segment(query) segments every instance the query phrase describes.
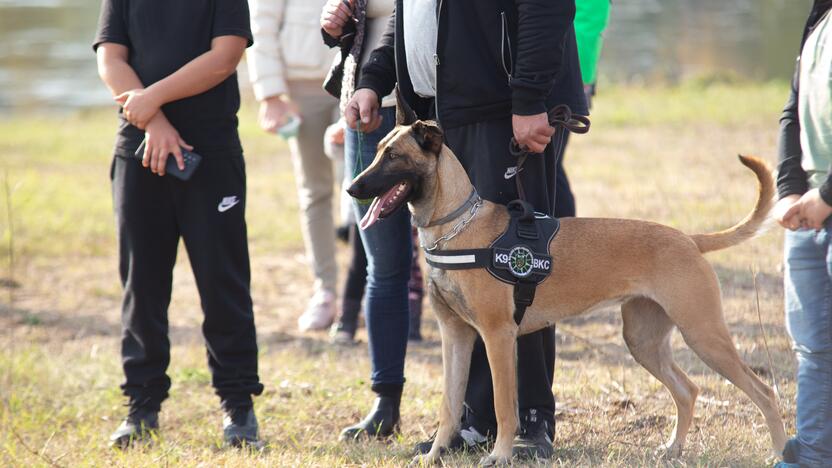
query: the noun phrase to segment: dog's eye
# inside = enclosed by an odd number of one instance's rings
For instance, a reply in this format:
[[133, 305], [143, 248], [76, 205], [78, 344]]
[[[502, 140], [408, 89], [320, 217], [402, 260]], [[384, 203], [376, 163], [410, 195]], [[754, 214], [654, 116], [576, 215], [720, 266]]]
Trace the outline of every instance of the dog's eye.
[[388, 152], [388, 157], [391, 159], [395, 159], [399, 157], [400, 156], [396, 153], [391, 151], [392, 152]]

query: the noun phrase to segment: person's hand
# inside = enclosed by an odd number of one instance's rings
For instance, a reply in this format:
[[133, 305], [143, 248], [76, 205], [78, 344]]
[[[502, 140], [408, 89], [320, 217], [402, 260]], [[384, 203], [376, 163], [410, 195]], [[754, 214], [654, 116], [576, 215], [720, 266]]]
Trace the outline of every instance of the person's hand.
[[144, 130], [149, 122], [159, 111], [162, 103], [156, 99], [155, 94], [145, 89], [134, 89], [125, 92], [115, 97], [114, 100], [122, 105], [125, 118], [133, 125]]
[[379, 113], [379, 99], [375, 91], [367, 88], [362, 88], [355, 92], [346, 107], [344, 112], [344, 116], [348, 126], [355, 130], [360, 119], [361, 124], [361, 131], [365, 133], [369, 133], [377, 129], [381, 125], [382, 117]]
[[522, 149], [532, 153], [542, 153], [550, 142], [556, 130], [549, 123], [547, 113], [540, 113], [540, 114], [525, 116], [516, 114], [512, 116], [512, 124], [514, 137], [517, 142], [518, 146]]
[[797, 230], [800, 226], [799, 208], [795, 211], [791, 211], [793, 206], [794, 206], [800, 201], [800, 195], [796, 194], [791, 194], [779, 200], [776, 204], [772, 211], [773, 218], [784, 228], [792, 230]]
[[821, 197], [818, 189], [812, 189], [807, 192], [785, 213], [784, 218], [788, 218], [796, 215], [801, 221], [802, 226], [817, 230], [822, 229], [825, 221], [832, 213], [832, 206], [828, 205]]
[[267, 132], [273, 133], [288, 122], [291, 114], [296, 113], [296, 108], [294, 104], [287, 95], [272, 96], [264, 100], [260, 104], [258, 121], [261, 128]]
[[148, 124], [145, 133], [145, 151], [142, 160], [143, 167], [149, 167], [152, 172], [162, 176], [165, 174], [165, 165], [170, 154], [173, 154], [180, 170], [184, 170], [185, 166], [181, 149], [183, 147], [192, 152], [193, 147], [185, 142], [180, 136], [178, 132], [160, 111]]
[[354, 8], [354, 0], [349, 0], [349, 6], [342, 0], [329, 0], [323, 8], [321, 15], [320, 22], [322, 29], [329, 35], [335, 38], [340, 38], [343, 33], [343, 29], [352, 15], [351, 7]]

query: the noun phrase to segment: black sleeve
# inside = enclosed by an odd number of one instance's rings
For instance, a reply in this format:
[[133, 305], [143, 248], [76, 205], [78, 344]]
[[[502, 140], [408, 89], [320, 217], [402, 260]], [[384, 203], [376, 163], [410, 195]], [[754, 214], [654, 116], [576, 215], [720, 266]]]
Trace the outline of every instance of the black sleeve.
[[100, 44], [108, 42], [121, 44], [130, 48], [130, 43], [127, 31], [127, 20], [124, 0], [102, 0], [99, 19], [95, 38], [92, 47], [95, 52]]
[[329, 34], [322, 28], [321, 33], [324, 44], [331, 48], [341, 45], [341, 41], [337, 38], [334, 37]]
[[321, 32], [324, 44], [331, 48], [340, 47], [343, 52], [349, 52], [353, 45], [357, 29], [354, 21], [349, 21], [343, 28], [342, 35], [336, 38], [328, 33], [321, 27]]
[[253, 44], [253, 38], [250, 27], [250, 20], [248, 2], [245, 0], [216, 0], [214, 15], [214, 21], [212, 27], [212, 37], [227, 36], [229, 35], [242, 37], [247, 39], [247, 48]]
[[362, 67], [358, 85], [355, 89], [368, 88], [376, 92], [379, 99], [390, 94], [393, 90], [396, 84], [397, 79], [396, 75], [395, 52], [396, 13], [395, 9], [389, 20], [384, 34], [378, 47], [373, 50], [367, 63]]
[[808, 182], [807, 175], [801, 165], [802, 155], [800, 140], [800, 124], [798, 110], [799, 82], [800, 70], [800, 58], [798, 55], [791, 84], [789, 96], [780, 118], [780, 131], [778, 149], [778, 175], [777, 179], [778, 199], [794, 194], [801, 195], [808, 191]]
[[800, 60], [798, 56], [792, 81], [789, 97], [780, 117], [780, 132], [778, 150], [778, 175], [777, 179], [778, 197], [782, 198], [788, 195], [795, 194], [801, 195], [808, 190], [808, 184], [807, 175], [801, 166], [802, 153], [800, 142], [800, 125], [798, 111], [799, 77]]
[[575, 11], [575, 0], [516, 0], [518, 14], [517, 55], [515, 71], [510, 83], [512, 88], [512, 113], [519, 115], [532, 115], [547, 112], [545, 101], [561, 69], [567, 37], [573, 26]]
[[[819, 195], [824, 201], [827, 205], [832, 206], [832, 172], [829, 172], [827, 178], [824, 182], [819, 188]], [[832, 171], [832, 166], [831, 164], [828, 170]]]

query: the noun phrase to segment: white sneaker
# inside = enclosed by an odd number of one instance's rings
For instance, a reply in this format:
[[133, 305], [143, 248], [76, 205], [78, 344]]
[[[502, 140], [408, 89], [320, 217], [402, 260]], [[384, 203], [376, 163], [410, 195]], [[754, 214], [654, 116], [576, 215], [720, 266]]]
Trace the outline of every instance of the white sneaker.
[[312, 296], [304, 313], [298, 319], [298, 324], [300, 331], [324, 330], [329, 328], [334, 321], [337, 314], [335, 295], [331, 291], [325, 290], [319, 290]]

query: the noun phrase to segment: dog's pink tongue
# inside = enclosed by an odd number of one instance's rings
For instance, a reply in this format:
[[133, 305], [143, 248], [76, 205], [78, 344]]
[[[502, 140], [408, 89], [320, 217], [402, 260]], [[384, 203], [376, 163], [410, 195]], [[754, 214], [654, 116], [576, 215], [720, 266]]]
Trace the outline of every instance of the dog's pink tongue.
[[399, 193], [400, 186], [396, 185], [385, 193], [375, 198], [372, 203], [368, 211], [362, 219], [359, 224], [360, 229], [364, 230], [368, 228], [378, 221], [384, 208], [389, 205], [391, 201], [395, 201]]
[[377, 222], [382, 209], [381, 197], [376, 197], [372, 202], [372, 203], [368, 210], [359, 223], [360, 230], [365, 230]]

